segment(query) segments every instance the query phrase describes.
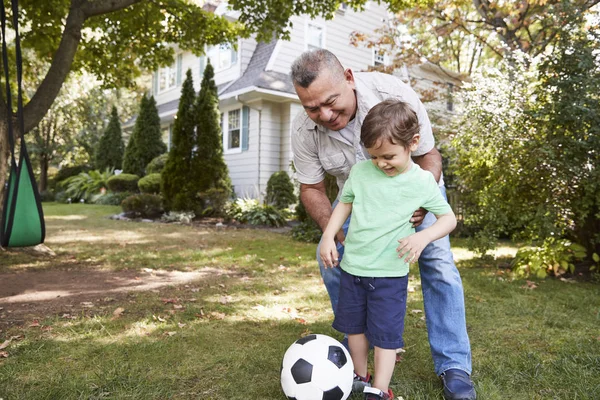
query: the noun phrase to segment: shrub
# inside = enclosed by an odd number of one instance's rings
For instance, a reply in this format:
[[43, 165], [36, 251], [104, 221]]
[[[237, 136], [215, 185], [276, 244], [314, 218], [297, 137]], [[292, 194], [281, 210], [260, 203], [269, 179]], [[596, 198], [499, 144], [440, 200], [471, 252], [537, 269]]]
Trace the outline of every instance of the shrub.
[[195, 217], [195, 214], [192, 212], [183, 212], [171, 211], [166, 214], [162, 214], [161, 221], [169, 223], [170, 222], [176, 222], [189, 224]]
[[94, 204], [105, 205], [117, 205], [117, 206], [121, 205], [122, 201], [126, 198], [134, 194], [130, 192], [115, 192], [107, 191], [106, 193], [96, 196], [91, 199]]
[[150, 161], [146, 167], [146, 173], [149, 174], [161, 173], [165, 166], [165, 164], [168, 158], [168, 153], [164, 153], [157, 157], [156, 157]]
[[271, 175], [267, 183], [266, 196], [266, 202], [279, 209], [283, 209], [287, 208], [292, 204], [296, 202], [296, 196], [294, 193], [294, 186], [287, 172], [283, 171], [279, 171]]
[[106, 129], [102, 135], [99, 141], [95, 156], [95, 166], [99, 169], [110, 168], [117, 169], [121, 169], [124, 155], [124, 146], [119, 118], [117, 109], [114, 105], [112, 108], [110, 121]]
[[66, 188], [65, 193], [73, 202], [81, 199], [87, 202], [91, 200], [92, 196], [100, 192], [101, 189], [106, 187], [108, 182], [112, 176], [114, 170], [110, 169], [106, 169], [104, 172], [94, 170], [87, 172], [83, 172], [75, 176], [68, 178], [63, 181], [63, 186]]
[[143, 193], [157, 194], [160, 193], [161, 173], [154, 173], [145, 176], [138, 181], [138, 187], [140, 192]]
[[153, 218], [161, 216], [163, 212], [162, 201], [160, 195], [150, 194], [135, 194], [128, 197], [122, 201], [121, 206], [124, 212], [130, 217]]
[[122, 173], [121, 174], [113, 176], [107, 180], [107, 185], [110, 191], [115, 192], [138, 192], [138, 182], [140, 178], [137, 175]]
[[55, 201], [55, 193], [49, 190], [45, 190], [47, 191], [40, 192], [40, 198], [42, 202], [51, 202]]
[[252, 225], [282, 226], [286, 224], [286, 220], [284, 215], [279, 210], [272, 206], [268, 205], [262, 205], [255, 199], [237, 199], [236, 201], [228, 205], [226, 209], [228, 217], [232, 218], [242, 223], [248, 223]]
[[200, 194], [200, 198], [203, 206], [202, 215], [207, 216], [225, 216], [225, 207], [230, 195], [229, 190], [212, 188], [205, 192]]
[[291, 231], [291, 234], [294, 239], [302, 242], [315, 243], [319, 243], [322, 235], [322, 231], [314, 221], [309, 219], [293, 227]]
[[573, 273], [575, 269], [574, 262], [577, 260], [583, 260], [586, 256], [586, 249], [582, 246], [564, 239], [556, 239], [551, 237], [544, 240], [541, 246], [532, 248], [521, 248], [517, 253], [515, 258], [512, 263], [513, 269], [518, 275], [525, 276], [529, 276], [533, 275], [539, 278], [544, 278], [548, 275], [559, 276], [567, 272]]

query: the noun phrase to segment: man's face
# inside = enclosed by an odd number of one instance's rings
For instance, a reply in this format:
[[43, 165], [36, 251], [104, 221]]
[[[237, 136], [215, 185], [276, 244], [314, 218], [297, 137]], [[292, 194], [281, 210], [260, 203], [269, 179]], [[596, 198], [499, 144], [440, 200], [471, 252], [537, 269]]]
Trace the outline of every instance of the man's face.
[[304, 108], [311, 120], [318, 124], [331, 130], [338, 131], [344, 128], [355, 115], [357, 107], [356, 96], [354, 91], [355, 85], [352, 71], [348, 68], [344, 73], [344, 79], [332, 77], [330, 71], [325, 68], [318, 76], [306, 89], [296, 84], [295, 88], [299, 98]]

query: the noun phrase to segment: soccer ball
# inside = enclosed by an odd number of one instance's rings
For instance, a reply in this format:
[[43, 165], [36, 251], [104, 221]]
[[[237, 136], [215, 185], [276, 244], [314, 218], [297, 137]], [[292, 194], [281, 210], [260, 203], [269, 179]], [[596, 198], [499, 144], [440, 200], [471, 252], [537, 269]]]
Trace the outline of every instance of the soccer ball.
[[350, 355], [344, 346], [336, 340], [326, 335], [318, 334], [310, 334], [296, 341], [288, 348], [283, 358], [281, 370], [281, 384], [285, 395], [291, 400], [344, 400], [348, 398], [352, 390], [354, 366]]

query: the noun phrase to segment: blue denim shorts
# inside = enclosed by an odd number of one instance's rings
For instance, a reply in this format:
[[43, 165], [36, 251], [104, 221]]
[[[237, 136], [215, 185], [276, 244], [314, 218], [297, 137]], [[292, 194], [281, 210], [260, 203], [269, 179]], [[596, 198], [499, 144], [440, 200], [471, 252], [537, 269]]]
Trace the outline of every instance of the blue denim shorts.
[[404, 347], [404, 343], [402, 338], [406, 308], [408, 276], [387, 278], [380, 278], [358, 277], [341, 270], [339, 300], [333, 324], [333, 328], [345, 334], [359, 334], [364, 333], [371, 344], [384, 349], [395, 349]]

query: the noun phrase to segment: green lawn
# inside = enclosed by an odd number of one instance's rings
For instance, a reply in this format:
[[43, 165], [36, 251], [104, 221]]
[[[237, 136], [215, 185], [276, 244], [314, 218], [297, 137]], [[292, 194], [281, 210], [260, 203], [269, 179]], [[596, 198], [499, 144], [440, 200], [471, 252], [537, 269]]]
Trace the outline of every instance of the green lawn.
[[[341, 337], [330, 326], [332, 315], [314, 258], [315, 246], [293, 241], [289, 236], [269, 231], [113, 221], [105, 217], [120, 210], [106, 206], [45, 204], [48, 246], [57, 254], [53, 256], [11, 250], [0, 253], [0, 274], [27, 271], [67, 270], [142, 271], [165, 269], [185, 272], [204, 271], [203, 277], [186, 284], [113, 296], [99, 293], [95, 308], [83, 309], [66, 317], [61, 312], [0, 331], [0, 345], [13, 338], [0, 353], [0, 399], [283, 399], [278, 377], [282, 355], [292, 342], [309, 332]], [[600, 399], [600, 286], [596, 283], [534, 280], [536, 285], [510, 277], [504, 256], [515, 253], [511, 245], [504, 242], [497, 250], [498, 260], [475, 260], [460, 241], [452, 242], [465, 287], [468, 329], [472, 345], [475, 381], [479, 399]], [[398, 363], [391, 388], [405, 399], [441, 399], [441, 385], [433, 370], [424, 321], [418, 274], [416, 270], [410, 285], [417, 290], [409, 294], [405, 339], [407, 346], [403, 361]], [[0, 318], [10, 312], [14, 304], [0, 304]]]

